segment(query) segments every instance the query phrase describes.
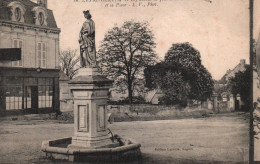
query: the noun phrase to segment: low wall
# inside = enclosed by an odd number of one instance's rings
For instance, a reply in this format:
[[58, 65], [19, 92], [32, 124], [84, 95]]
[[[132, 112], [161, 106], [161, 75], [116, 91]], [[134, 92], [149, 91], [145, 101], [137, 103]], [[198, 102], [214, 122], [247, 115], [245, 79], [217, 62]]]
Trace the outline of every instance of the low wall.
[[141, 105], [109, 105], [108, 108], [108, 112], [111, 113], [109, 122], [110, 121], [111, 122], [116, 121], [114, 122], [127, 121], [136, 121], [157, 120], [176, 119], [185, 118], [194, 118], [203, 117], [211, 113], [215, 112], [206, 108], [202, 108], [197, 106], [195, 107], [182, 108], [177, 105], [173, 106], [159, 105], [153, 105], [143, 104]]
[[60, 111], [63, 112], [69, 112], [73, 111], [73, 100], [72, 100], [66, 99], [68, 100], [60, 100]]

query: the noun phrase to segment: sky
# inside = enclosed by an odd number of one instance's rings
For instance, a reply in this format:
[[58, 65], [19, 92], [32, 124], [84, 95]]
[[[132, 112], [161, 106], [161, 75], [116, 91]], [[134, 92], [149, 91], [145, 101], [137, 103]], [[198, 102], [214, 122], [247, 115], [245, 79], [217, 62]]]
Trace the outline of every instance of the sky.
[[[79, 49], [78, 40], [79, 32], [83, 23], [85, 20], [82, 11], [89, 10], [95, 23], [96, 29], [96, 48], [99, 49], [100, 42], [104, 39], [104, 36], [107, 31], [116, 25], [121, 26], [125, 20], [148, 21], [154, 34], [157, 45], [155, 50], [161, 60], [163, 59], [166, 53], [173, 43], [190, 42], [201, 54], [202, 63], [208, 70], [214, 79], [219, 80], [225, 73], [228, 69], [232, 69], [238, 64], [241, 59], [246, 59], [246, 63], [249, 63], [249, 4], [248, 0], [210, 0], [194, 0], [164, 0], [164, 2], [158, 2], [161, 0], [149, 0], [156, 1], [157, 5], [148, 7], [132, 7], [132, 1], [140, 1], [138, 0], [117, 0], [131, 6], [123, 7], [105, 7], [105, 2], [81, 2], [84, 0], [77, 0], [80, 2], [73, 2], [76, 0], [48, 0], [48, 8], [52, 9], [58, 26], [61, 30], [60, 37], [60, 50], [73, 49]], [[146, 0], [141, 3], [147, 5]]]

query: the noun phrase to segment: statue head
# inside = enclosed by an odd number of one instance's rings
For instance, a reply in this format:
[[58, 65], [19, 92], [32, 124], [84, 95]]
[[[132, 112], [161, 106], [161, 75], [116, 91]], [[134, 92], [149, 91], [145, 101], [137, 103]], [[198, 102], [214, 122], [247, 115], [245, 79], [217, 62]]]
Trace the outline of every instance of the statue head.
[[91, 13], [90, 15], [89, 10], [85, 11], [83, 11], [85, 19], [86, 18], [87, 19], [91, 19]]

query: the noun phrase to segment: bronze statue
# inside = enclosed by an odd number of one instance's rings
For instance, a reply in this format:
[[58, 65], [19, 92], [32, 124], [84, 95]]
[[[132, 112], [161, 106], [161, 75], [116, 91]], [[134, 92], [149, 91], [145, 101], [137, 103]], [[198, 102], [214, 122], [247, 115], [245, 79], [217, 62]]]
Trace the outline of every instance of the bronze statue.
[[94, 22], [91, 18], [91, 13], [90, 15], [89, 10], [85, 11], [83, 11], [84, 15], [84, 16], [86, 19], [86, 20], [83, 24], [79, 35], [80, 53], [80, 61], [81, 67], [96, 67], [96, 58], [95, 39], [95, 26]]

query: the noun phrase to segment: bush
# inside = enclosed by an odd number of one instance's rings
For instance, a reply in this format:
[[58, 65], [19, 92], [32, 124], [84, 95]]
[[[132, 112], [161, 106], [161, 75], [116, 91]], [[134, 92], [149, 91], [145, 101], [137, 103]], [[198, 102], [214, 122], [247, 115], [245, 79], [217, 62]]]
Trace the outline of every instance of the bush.
[[186, 99], [180, 100], [174, 100], [174, 101], [170, 98], [168, 97], [170, 96], [164, 96], [160, 98], [159, 99], [160, 104], [165, 105], [179, 105], [184, 108], [187, 107], [188, 102], [187, 101]]
[[[134, 96], [136, 97], [132, 97], [132, 104], [145, 104], [146, 102], [144, 98], [140, 96]], [[120, 105], [129, 104], [129, 98], [128, 97], [122, 100], [114, 101], [110, 101], [107, 103], [114, 105]]]

